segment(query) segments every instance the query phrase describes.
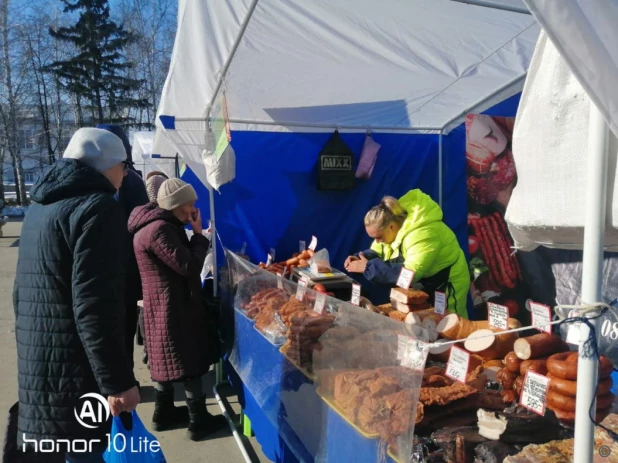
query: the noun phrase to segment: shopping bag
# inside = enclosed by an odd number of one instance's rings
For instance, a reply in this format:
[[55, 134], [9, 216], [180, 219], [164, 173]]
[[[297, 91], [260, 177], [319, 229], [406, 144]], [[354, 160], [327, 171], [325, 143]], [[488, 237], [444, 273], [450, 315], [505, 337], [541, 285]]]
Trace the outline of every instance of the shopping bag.
[[167, 463], [158, 441], [153, 435], [149, 433], [139, 418], [136, 411], [132, 411], [132, 430], [127, 430], [119, 417], [114, 416], [108, 446], [103, 456], [106, 463]]

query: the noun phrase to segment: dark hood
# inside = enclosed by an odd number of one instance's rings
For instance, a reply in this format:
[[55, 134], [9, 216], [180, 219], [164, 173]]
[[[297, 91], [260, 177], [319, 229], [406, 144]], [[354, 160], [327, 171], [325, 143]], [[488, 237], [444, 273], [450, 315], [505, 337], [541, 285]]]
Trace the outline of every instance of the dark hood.
[[129, 217], [128, 226], [129, 233], [134, 234], [151, 223], [161, 220], [171, 223], [179, 227], [183, 226], [182, 222], [175, 217], [172, 212], [159, 208], [155, 203], [149, 203], [145, 205], [136, 207]]
[[31, 199], [40, 204], [50, 204], [64, 199], [96, 193], [106, 193], [112, 195], [116, 194], [116, 189], [106, 177], [94, 169], [73, 159], [60, 159], [47, 169], [39, 179], [33, 186], [30, 192]]

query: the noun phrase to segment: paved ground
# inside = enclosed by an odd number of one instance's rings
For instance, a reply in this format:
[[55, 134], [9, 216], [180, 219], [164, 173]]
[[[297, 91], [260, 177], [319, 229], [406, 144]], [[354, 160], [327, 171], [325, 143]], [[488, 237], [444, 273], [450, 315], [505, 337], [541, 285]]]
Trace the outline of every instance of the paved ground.
[[[0, 356], [4, 359], [0, 363], [0, 402], [0, 436], [4, 436], [6, 423], [6, 414], [11, 405], [17, 401], [17, 374], [13, 308], [12, 303], [12, 288], [15, 274], [21, 226], [20, 221], [12, 221], [3, 228], [4, 237], [0, 239]], [[209, 440], [197, 443], [192, 442], [186, 439], [184, 430], [180, 429], [157, 434], [168, 462], [182, 462], [186, 463], [209, 462], [223, 463], [242, 462], [243, 458], [231, 433], [227, 430]], [[143, 387], [142, 396], [142, 404], [138, 407], [138, 411], [145, 425], [149, 428], [153, 409], [153, 397], [154, 393], [147, 368], [141, 361], [141, 347], [136, 346], [135, 364], [137, 377]], [[254, 438], [243, 439], [254, 462], [265, 462], [269, 461], [262, 453], [259, 445]], [[215, 375], [211, 372], [205, 378], [205, 390], [209, 391], [207, 403], [211, 413], [221, 413], [211, 393]], [[229, 401], [235, 423], [239, 422], [238, 414], [240, 410], [236, 398], [230, 390], [223, 390]], [[181, 389], [176, 389], [177, 405], [185, 399]]]

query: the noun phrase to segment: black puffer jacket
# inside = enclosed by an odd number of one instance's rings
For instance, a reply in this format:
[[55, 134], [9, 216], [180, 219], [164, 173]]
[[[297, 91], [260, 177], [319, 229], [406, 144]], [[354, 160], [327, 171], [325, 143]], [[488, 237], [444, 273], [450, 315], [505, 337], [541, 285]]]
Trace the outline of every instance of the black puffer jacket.
[[124, 346], [124, 309], [123, 304], [125, 248], [125, 219], [121, 206], [113, 199], [114, 188], [104, 176], [75, 160], [63, 159], [56, 162], [33, 187], [30, 195], [34, 201], [25, 218], [21, 235], [14, 293], [18, 363], [19, 401], [19, 431], [29, 439], [102, 438], [112, 420], [92, 431], [77, 423], [74, 413], [79, 398], [86, 393], [114, 394], [127, 390], [136, 384]]

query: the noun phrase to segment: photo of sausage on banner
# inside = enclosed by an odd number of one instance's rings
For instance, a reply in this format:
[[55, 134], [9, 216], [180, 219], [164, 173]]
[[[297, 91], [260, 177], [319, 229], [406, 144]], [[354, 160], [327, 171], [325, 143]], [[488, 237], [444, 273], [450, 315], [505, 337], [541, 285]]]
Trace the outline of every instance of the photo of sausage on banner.
[[517, 176], [511, 147], [512, 135], [515, 119], [477, 114], [468, 114], [465, 121], [466, 133], [467, 188], [468, 198], [469, 254], [470, 258], [471, 292], [478, 318], [485, 318], [487, 311], [487, 302], [494, 302], [508, 307], [510, 317], [518, 318], [523, 322], [529, 322], [529, 313], [525, 308], [525, 302], [528, 297], [528, 291], [524, 282], [518, 256], [512, 248], [513, 242], [504, 219], [504, 213], [517, 180]]

